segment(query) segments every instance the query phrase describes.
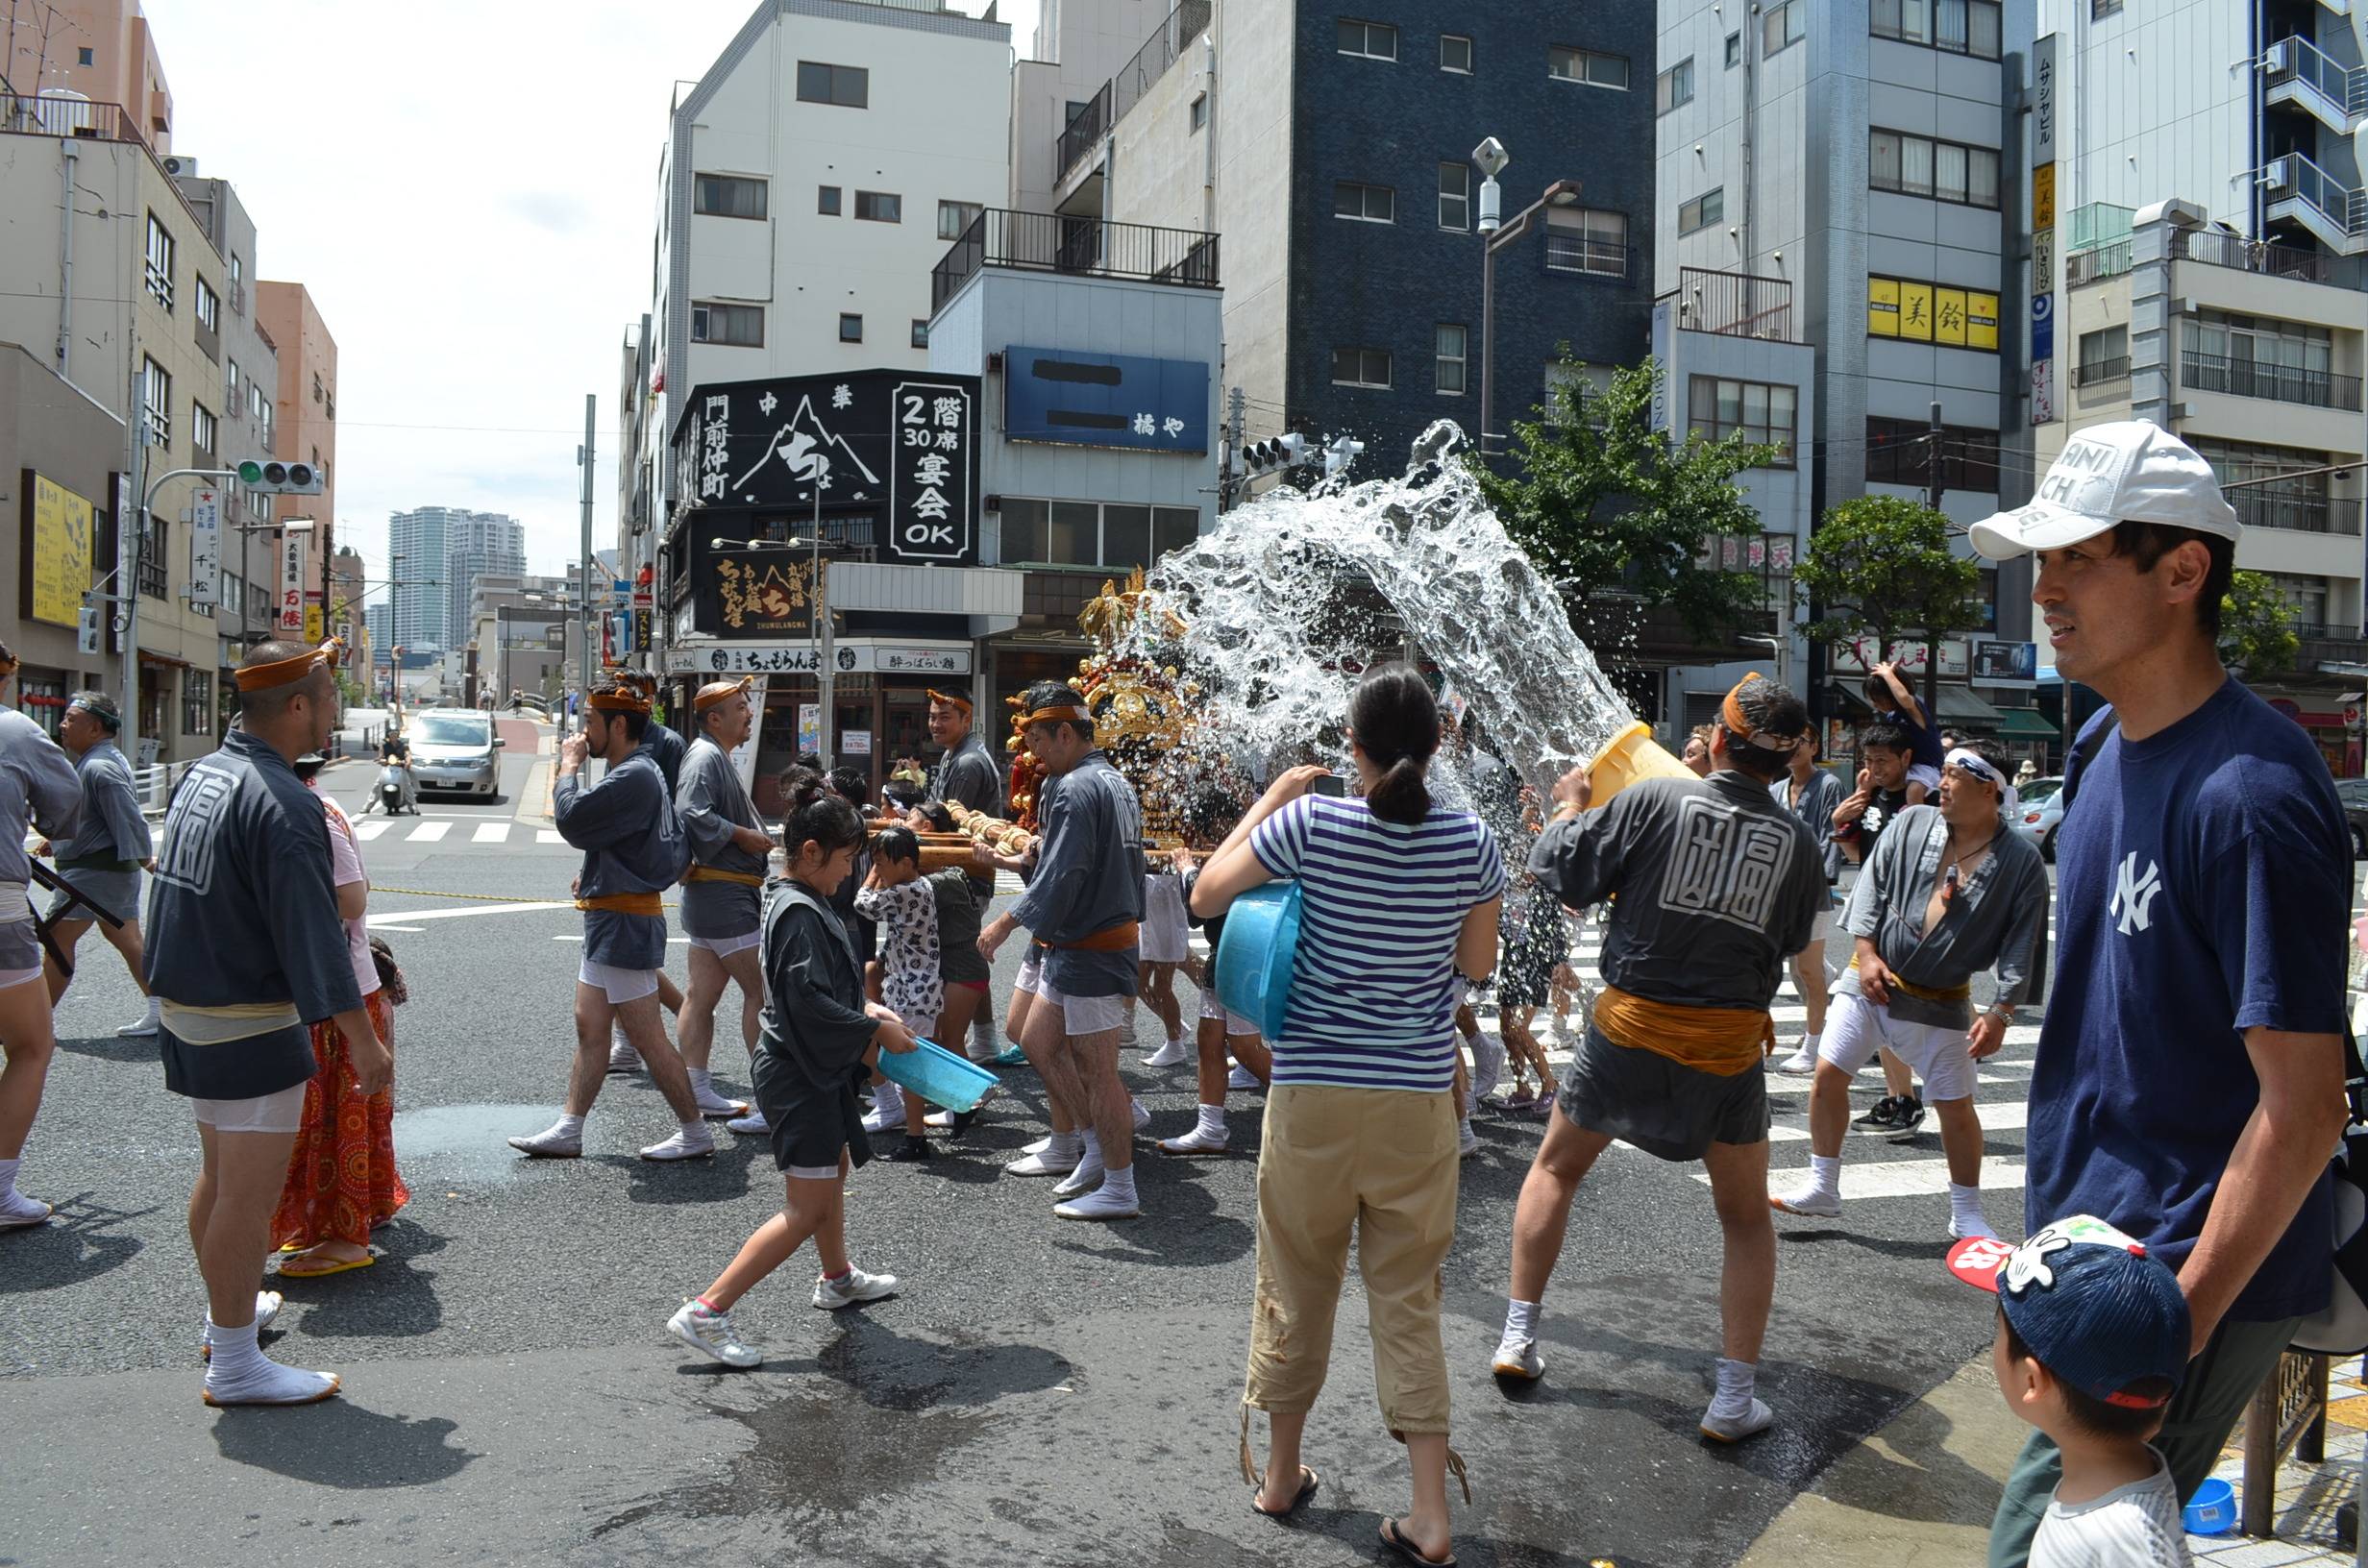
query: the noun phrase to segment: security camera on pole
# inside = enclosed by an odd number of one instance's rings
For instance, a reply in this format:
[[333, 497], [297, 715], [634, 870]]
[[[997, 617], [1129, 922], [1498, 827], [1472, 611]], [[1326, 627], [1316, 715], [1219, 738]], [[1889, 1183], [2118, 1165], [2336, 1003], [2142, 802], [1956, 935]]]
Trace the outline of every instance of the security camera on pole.
[[1532, 219], [1543, 208], [1575, 207], [1582, 192], [1578, 181], [1559, 180], [1548, 185], [1539, 200], [1520, 211], [1508, 225], [1500, 220], [1500, 190], [1495, 178], [1510, 162], [1509, 153], [1498, 139], [1490, 135], [1472, 151], [1472, 161], [1483, 171], [1477, 230], [1484, 237], [1482, 367], [1479, 445], [1484, 456], [1497, 434], [1492, 429], [1493, 332], [1493, 269], [1498, 251], [1525, 236]]

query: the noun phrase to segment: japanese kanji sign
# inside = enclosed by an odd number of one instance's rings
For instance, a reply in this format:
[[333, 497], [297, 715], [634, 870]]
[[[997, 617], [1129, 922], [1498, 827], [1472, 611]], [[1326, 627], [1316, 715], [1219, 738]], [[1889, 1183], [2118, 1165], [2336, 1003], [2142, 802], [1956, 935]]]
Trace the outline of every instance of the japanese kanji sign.
[[1202, 455], [1209, 450], [1210, 377], [1206, 363], [1015, 347], [1005, 350], [1006, 438], [1012, 441], [1113, 447]]

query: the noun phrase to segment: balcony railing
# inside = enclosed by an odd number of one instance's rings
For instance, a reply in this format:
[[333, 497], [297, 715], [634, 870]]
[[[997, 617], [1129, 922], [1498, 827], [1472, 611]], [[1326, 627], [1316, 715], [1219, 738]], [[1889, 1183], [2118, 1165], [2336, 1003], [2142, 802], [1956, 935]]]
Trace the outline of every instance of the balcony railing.
[[2329, 283], [2357, 290], [2368, 286], [2368, 270], [2360, 257], [2343, 257], [2258, 240], [2218, 231], [2189, 230], [2177, 232], [2173, 238], [2174, 253], [2183, 258], [2208, 264], [2314, 283]]
[[2362, 409], [2360, 378], [2247, 359], [2239, 359], [2189, 351], [2182, 355], [2181, 380], [2184, 389], [2268, 400], [2356, 412]]
[[2065, 263], [2067, 286], [2077, 286], [2130, 272], [2133, 264], [2131, 241], [2124, 239], [2068, 255]]
[[52, 94], [35, 95], [0, 94], [0, 133], [120, 141], [141, 141], [136, 123], [119, 105]]
[[2072, 382], [2077, 387], [2096, 386], [2129, 380], [2131, 373], [2131, 360], [2128, 355], [2113, 358], [2082, 363], [2076, 366], [2072, 375]]
[[[1058, 177], [1064, 181], [1108, 128], [1117, 124], [1181, 56], [1191, 41], [1207, 30], [1212, 17], [1213, 0], [1181, 0], [1156, 32], [1100, 91], [1089, 107], [1062, 132], [1056, 151]], [[1099, 115], [1099, 122], [1088, 129], [1085, 122]]]
[[1794, 341], [1791, 313], [1792, 284], [1787, 280], [1684, 266], [1680, 269], [1678, 325], [1683, 330], [1775, 341]]
[[2362, 502], [2357, 498], [2344, 498], [2261, 485], [2247, 485], [2224, 492], [2241, 522], [2247, 527], [2356, 537], [2362, 532]]
[[1220, 287], [1219, 236], [1208, 233], [1044, 213], [990, 208], [983, 210], [932, 272], [932, 314], [983, 267], [998, 267], [1144, 281], [1204, 289]]
[[1591, 276], [1620, 282], [1630, 278], [1634, 247], [1618, 242], [1591, 238], [1581, 234], [1557, 232], [1549, 229], [1545, 234], [1544, 264], [1548, 271]]

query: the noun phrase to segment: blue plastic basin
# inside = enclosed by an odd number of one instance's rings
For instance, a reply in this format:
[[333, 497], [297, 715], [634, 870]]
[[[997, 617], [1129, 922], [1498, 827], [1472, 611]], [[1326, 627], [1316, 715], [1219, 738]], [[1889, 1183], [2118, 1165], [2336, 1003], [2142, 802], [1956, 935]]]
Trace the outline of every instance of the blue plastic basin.
[[1301, 886], [1296, 880], [1263, 885], [1236, 898], [1226, 913], [1217, 961], [1220, 998], [1228, 1009], [1252, 1020], [1265, 1040], [1272, 1041], [1282, 1034], [1301, 922]]
[[876, 1060], [881, 1074], [930, 1102], [954, 1111], [974, 1111], [997, 1081], [995, 1074], [924, 1039], [911, 1053], [897, 1054], [882, 1050]]
[[2201, 1484], [2183, 1510], [2183, 1522], [2188, 1533], [2208, 1536], [2223, 1534], [2235, 1527], [2237, 1517], [2233, 1488], [2231, 1482], [2220, 1477], [2208, 1477]]

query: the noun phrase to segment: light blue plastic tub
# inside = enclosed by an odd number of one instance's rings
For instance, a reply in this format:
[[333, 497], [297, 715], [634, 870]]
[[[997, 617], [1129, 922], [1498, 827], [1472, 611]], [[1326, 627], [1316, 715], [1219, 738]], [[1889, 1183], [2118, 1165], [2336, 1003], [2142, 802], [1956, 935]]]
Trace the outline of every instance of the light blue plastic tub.
[[1277, 1040], [1283, 1029], [1301, 922], [1301, 886], [1296, 880], [1263, 885], [1235, 899], [1225, 916], [1217, 961], [1220, 998], [1228, 1009], [1252, 1020], [1266, 1041]]
[[2213, 1536], [2225, 1533], [2234, 1528], [2237, 1518], [2233, 1488], [2231, 1482], [2220, 1477], [2207, 1477], [2183, 1509], [2183, 1522], [2188, 1533], [2203, 1536]]
[[974, 1111], [997, 1081], [995, 1074], [924, 1039], [911, 1053], [897, 1054], [881, 1050], [876, 1061], [882, 1075], [931, 1103], [955, 1111]]

